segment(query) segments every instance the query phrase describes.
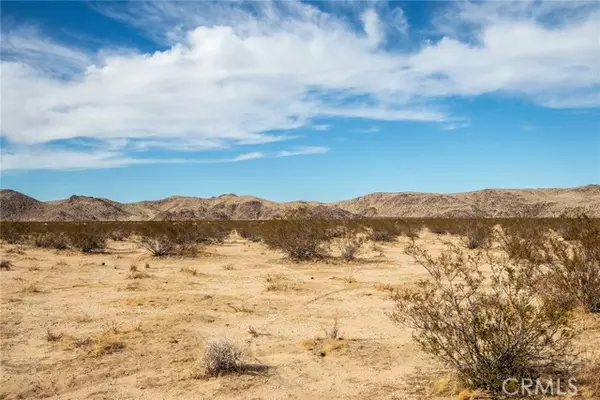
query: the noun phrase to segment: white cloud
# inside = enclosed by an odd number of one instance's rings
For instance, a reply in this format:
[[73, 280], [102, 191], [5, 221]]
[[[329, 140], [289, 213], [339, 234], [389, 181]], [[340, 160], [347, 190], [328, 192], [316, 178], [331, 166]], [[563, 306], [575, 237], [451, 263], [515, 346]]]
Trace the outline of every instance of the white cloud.
[[356, 132], [361, 133], [365, 133], [369, 134], [376, 133], [380, 132], [380, 128], [375, 126], [374, 126], [364, 129], [357, 130]]
[[452, 122], [443, 126], [443, 129], [446, 130], [455, 130], [465, 128], [470, 126], [471, 125], [467, 122]]
[[404, 35], [408, 33], [409, 27], [408, 21], [406, 16], [402, 8], [397, 7], [392, 10], [392, 24], [394, 28]]
[[315, 146], [308, 146], [306, 147], [300, 147], [294, 150], [284, 150], [277, 153], [275, 157], [284, 157], [302, 155], [320, 154], [328, 152], [329, 148], [325, 147]]
[[317, 124], [312, 126], [312, 129], [316, 131], [326, 131], [330, 129], [330, 126], [326, 124]]
[[365, 32], [367, 36], [368, 42], [370, 46], [376, 47], [382, 42], [384, 38], [384, 34], [380, 25], [380, 20], [378, 15], [376, 11], [372, 9], [368, 9], [363, 13], [361, 17]]
[[264, 154], [260, 152], [253, 152], [251, 153], [243, 154], [230, 159], [223, 162], [234, 162], [250, 160], [262, 158], [264, 157]]
[[98, 168], [111, 168], [139, 164], [179, 164], [184, 163], [205, 164], [232, 163], [264, 158], [265, 154], [258, 152], [245, 153], [229, 158], [198, 159], [190, 158], [133, 158], [117, 151], [77, 151], [60, 149], [38, 148], [26, 148], [11, 152], [3, 152], [0, 158], [0, 171], [25, 170], [61, 170]]
[[108, 168], [119, 167], [133, 164], [165, 162], [165, 160], [138, 159], [128, 158], [117, 152], [99, 151], [85, 152], [81, 152], [65, 150], [56, 150], [28, 149], [26, 152], [2, 153], [0, 166], [2, 171], [17, 170], [36, 170], [43, 169], [58, 170], [75, 169], [98, 168]]
[[57, 43], [48, 38], [42, 37], [37, 28], [30, 26], [19, 27], [7, 34], [3, 33], [0, 37], [0, 43], [2, 51], [2, 61], [14, 61], [20, 64], [31, 65], [35, 65], [41, 72], [51, 76], [56, 75], [61, 75], [65, 73], [72, 73], [83, 70], [93, 62], [93, 55], [84, 50], [65, 46]]
[[[600, 7], [526, 2], [510, 7], [497, 4], [463, 3], [444, 7], [445, 14], [435, 21], [447, 36], [432, 42], [424, 42], [409, 51], [387, 47], [390, 21], [403, 36], [410, 27], [402, 9], [389, 10], [391, 17], [378, 7], [362, 9], [358, 15], [363, 29], [358, 29], [343, 18], [301, 3], [250, 3], [249, 8], [238, 7], [238, 3], [155, 3], [135, 2], [118, 11], [102, 4], [103, 12], [148, 32], [167, 48], [147, 55], [126, 51], [92, 54], [57, 43], [31, 30], [26, 36], [22, 30], [3, 32], [2, 91], [3, 104], [1, 118], [2, 134], [10, 144], [31, 150], [50, 142], [92, 138], [103, 144], [94, 152], [67, 156], [61, 165], [124, 165], [150, 148], [198, 151], [282, 141], [293, 138], [293, 130], [311, 125], [319, 117], [396, 121], [400, 120], [444, 122], [456, 120], [448, 108], [439, 106], [447, 96], [475, 96], [502, 91], [522, 96], [547, 107], [600, 107]], [[558, 9], [562, 11], [560, 23], [549, 25], [545, 19]], [[24, 165], [33, 160], [17, 161], [12, 154], [8, 165]]]

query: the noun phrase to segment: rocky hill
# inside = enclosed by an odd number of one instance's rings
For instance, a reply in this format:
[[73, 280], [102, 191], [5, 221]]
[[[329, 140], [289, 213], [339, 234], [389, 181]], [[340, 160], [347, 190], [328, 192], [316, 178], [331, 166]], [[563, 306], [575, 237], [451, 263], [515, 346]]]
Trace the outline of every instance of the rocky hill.
[[162, 200], [131, 203], [121, 203], [102, 198], [74, 196], [64, 200], [43, 202], [9, 189], [0, 190], [0, 220], [41, 221], [116, 220], [120, 221], [161, 220], [217, 220], [222, 219], [245, 220], [263, 220], [281, 218], [291, 215], [298, 209], [304, 209], [317, 219], [342, 219], [368, 217], [440, 217], [444, 218], [479, 217], [555, 217], [565, 214], [583, 212], [591, 216], [600, 217], [600, 185], [588, 185], [582, 187], [563, 189], [489, 189], [471, 192], [450, 194], [416, 193], [375, 193], [348, 200], [332, 203], [306, 202], [302, 201], [279, 203], [251, 196], [239, 196], [231, 194], [208, 198], [173, 196]]

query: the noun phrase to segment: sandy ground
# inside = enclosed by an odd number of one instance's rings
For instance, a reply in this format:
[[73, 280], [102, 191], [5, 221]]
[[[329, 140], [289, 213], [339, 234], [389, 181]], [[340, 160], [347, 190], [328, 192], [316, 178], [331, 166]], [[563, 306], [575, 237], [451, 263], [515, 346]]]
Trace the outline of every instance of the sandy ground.
[[[447, 371], [419, 350], [411, 340], [411, 330], [393, 324], [385, 314], [394, 308], [384, 285], [409, 285], [427, 276], [426, 272], [402, 251], [409, 239], [401, 238], [394, 244], [367, 244], [358, 262], [291, 263], [259, 244], [233, 238], [222, 245], [212, 246], [196, 258], [152, 258], [132, 242], [111, 242], [106, 253], [85, 255], [75, 252], [0, 245], [0, 258], [11, 260], [11, 271], [1, 271], [1, 347], [2, 375], [0, 398], [121, 399], [419, 399], [432, 397], [432, 383], [447, 375]], [[203, 347], [208, 340], [227, 338], [244, 350], [244, 360], [254, 366], [252, 373], [206, 379], [201, 377]], [[586, 357], [600, 358], [592, 349], [600, 349], [600, 323], [587, 322], [585, 334], [579, 343]], [[420, 243], [435, 251], [442, 249], [445, 241], [458, 241], [456, 237], [429, 234], [421, 234]], [[323, 340], [337, 318], [342, 340]], [[129, 271], [131, 265], [137, 265], [138, 273]], [[55, 337], [48, 340], [47, 330]]]

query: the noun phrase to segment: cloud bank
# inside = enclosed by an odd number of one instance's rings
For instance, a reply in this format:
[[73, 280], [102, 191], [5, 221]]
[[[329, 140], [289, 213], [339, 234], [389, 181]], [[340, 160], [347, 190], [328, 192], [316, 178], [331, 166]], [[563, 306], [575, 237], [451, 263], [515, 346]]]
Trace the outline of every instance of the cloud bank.
[[[414, 28], [403, 9], [363, 3], [345, 11], [342, 3], [331, 11], [296, 2], [272, 3], [155, 3], [135, 2], [125, 5], [108, 3], [99, 5], [98, 11], [139, 29], [155, 41], [159, 49], [149, 54], [128, 50], [95, 52], [59, 43], [31, 28], [18, 28], [3, 33], [1, 71], [3, 170], [23, 169], [103, 168], [141, 163], [196, 162], [193, 157], [167, 158], [148, 157], [148, 150], [191, 151], [220, 151], [296, 139], [300, 128], [311, 128], [312, 134], [327, 135], [328, 125], [315, 123], [318, 119], [356, 118], [376, 121], [418, 121], [439, 123], [451, 129], [465, 125], [464, 116], [454, 115], [444, 100], [500, 93], [527, 99], [543, 107], [567, 108], [600, 107], [600, 5], [582, 2], [511, 2], [446, 4], [431, 18], [432, 33], [422, 41], [410, 36]], [[310, 144], [290, 150], [280, 150], [277, 157], [327, 152]], [[226, 160], [241, 161], [264, 157], [263, 152], [252, 152]], [[80, 139], [93, 139], [93, 145], [83, 150], [72, 147]]]

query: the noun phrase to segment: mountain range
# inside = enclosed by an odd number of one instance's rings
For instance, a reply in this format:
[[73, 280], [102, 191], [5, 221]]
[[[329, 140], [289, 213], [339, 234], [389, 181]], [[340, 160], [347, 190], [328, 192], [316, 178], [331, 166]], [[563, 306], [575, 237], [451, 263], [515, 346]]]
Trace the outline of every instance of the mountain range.
[[40, 201], [17, 191], [6, 189], [0, 189], [0, 219], [16, 221], [90, 221], [201, 220], [231, 219], [236, 220], [264, 220], [287, 217], [297, 209], [304, 208], [315, 218], [330, 219], [341, 219], [371, 217], [461, 218], [476, 217], [557, 217], [564, 214], [584, 213], [592, 217], [600, 217], [600, 186], [595, 184], [572, 188], [548, 189], [488, 189], [470, 192], [447, 194], [406, 192], [388, 193], [374, 193], [348, 200], [328, 203], [300, 201], [280, 203], [251, 196], [241, 196], [229, 194], [208, 198], [173, 196], [161, 200], [122, 203], [103, 198], [73, 195], [67, 199], [52, 201]]

